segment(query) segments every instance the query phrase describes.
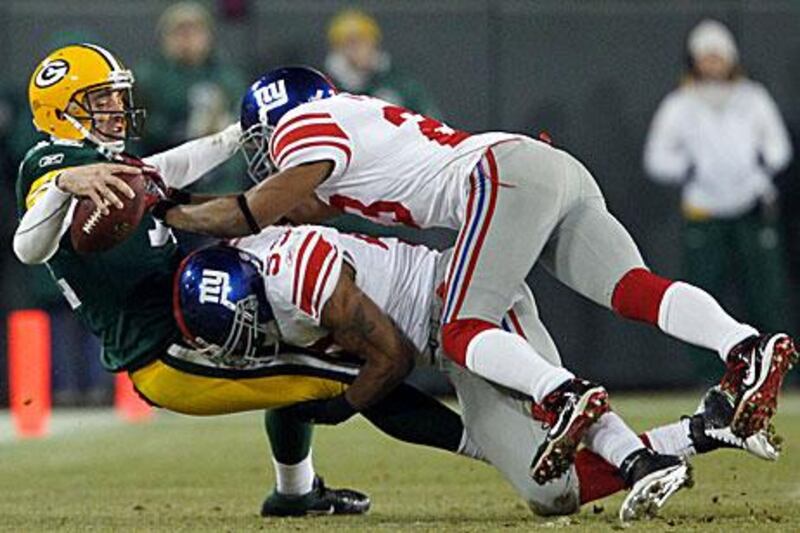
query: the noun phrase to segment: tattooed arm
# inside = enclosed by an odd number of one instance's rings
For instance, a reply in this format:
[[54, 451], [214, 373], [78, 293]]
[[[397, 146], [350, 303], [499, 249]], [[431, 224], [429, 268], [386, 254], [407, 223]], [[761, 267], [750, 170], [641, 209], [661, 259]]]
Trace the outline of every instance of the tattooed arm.
[[355, 285], [353, 269], [345, 264], [340, 280], [322, 312], [322, 325], [332, 332], [336, 344], [346, 351], [363, 358], [365, 362], [353, 384], [349, 387], [344, 396], [348, 403], [356, 410], [363, 410], [382, 398], [403, 380], [412, 368], [418, 351], [412, 342], [382, 310]]
[[364, 365], [356, 378], [345, 393], [328, 400], [312, 400], [287, 407], [283, 412], [290, 413], [300, 421], [318, 424], [337, 424], [372, 406], [399, 385], [412, 369], [418, 352], [414, 344], [380, 308], [355, 285], [355, 273], [348, 265], [344, 265], [339, 281], [322, 310], [322, 325], [330, 331], [334, 340], [342, 349], [363, 359]]
[[353, 268], [345, 264], [335, 289], [323, 308], [320, 323], [332, 333], [335, 342], [346, 351], [362, 358], [365, 362], [356, 378], [345, 393], [327, 400], [314, 400], [303, 402], [284, 408], [284, 412], [289, 413], [300, 421], [321, 424], [337, 424], [372, 406], [399, 385], [412, 368], [418, 351], [412, 342], [376, 304], [355, 285]]

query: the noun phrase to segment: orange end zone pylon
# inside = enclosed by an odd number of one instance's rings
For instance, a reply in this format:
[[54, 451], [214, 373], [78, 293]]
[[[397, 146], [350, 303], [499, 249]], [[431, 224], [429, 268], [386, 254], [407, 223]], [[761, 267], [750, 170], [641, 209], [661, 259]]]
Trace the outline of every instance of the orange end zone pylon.
[[153, 416], [153, 409], [137, 394], [127, 373], [122, 372], [115, 375], [115, 396], [114, 400], [116, 413], [125, 421], [134, 422], [143, 421], [149, 419]]
[[51, 412], [51, 386], [50, 382], [51, 362], [51, 331], [49, 314], [40, 310], [19, 310], [8, 314], [8, 356], [10, 405], [12, 417], [17, 434], [22, 438], [39, 437], [47, 434]]

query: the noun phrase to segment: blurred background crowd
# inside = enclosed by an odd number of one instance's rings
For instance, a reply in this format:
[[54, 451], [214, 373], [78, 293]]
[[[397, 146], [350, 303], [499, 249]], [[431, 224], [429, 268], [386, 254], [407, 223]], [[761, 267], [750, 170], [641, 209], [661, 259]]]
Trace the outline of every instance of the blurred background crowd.
[[[16, 308], [47, 309], [53, 326], [53, 384], [55, 405], [100, 405], [109, 402], [113, 380], [98, 365], [99, 346], [71, 314], [44, 267], [26, 268], [15, 260], [10, 243], [15, 228], [14, 187], [18, 162], [37, 139], [28, 110], [26, 88], [31, 69], [50, 51], [69, 42], [95, 42], [112, 50], [135, 71], [137, 101], [148, 110], [144, 136], [129, 150], [144, 156], [219, 130], [238, 119], [239, 96], [260, 73], [283, 64], [307, 63], [327, 72], [341, 90], [376, 96], [468, 130], [506, 130], [547, 137], [585, 162], [603, 188], [611, 209], [632, 231], [649, 263], [664, 275], [690, 280], [712, 291], [741, 318], [760, 328], [800, 333], [800, 209], [800, 178], [794, 159], [800, 122], [800, 35], [800, 5], [786, 1], [597, 0], [590, 2], [546, 0], [388, 0], [352, 3], [329, 0], [211, 0], [200, 2], [137, 1], [25, 0], [0, 3], [4, 74], [0, 79], [0, 203], [6, 216], [0, 218], [0, 320]], [[689, 387], [716, 380], [722, 368], [710, 353], [694, 353], [644, 327], [620, 321], [556, 285], [542, 272], [531, 274], [543, 315], [566, 361], [576, 372], [618, 388]], [[205, 192], [229, 192], [250, 187], [238, 157], [196, 185]], [[453, 237], [448, 233], [385, 229], [343, 216], [337, 227], [399, 236], [443, 248]], [[5, 330], [0, 327], [0, 406], [6, 401]], [[184, 246], [199, 246], [204, 240], [181, 234]]]

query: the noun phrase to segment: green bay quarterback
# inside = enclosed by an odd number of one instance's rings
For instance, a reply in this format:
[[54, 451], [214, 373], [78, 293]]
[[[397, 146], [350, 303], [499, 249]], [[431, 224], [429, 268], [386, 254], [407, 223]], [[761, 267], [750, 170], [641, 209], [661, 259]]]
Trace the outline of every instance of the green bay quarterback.
[[[111, 52], [92, 44], [74, 44], [54, 51], [37, 66], [29, 83], [29, 100], [36, 128], [50, 137], [30, 149], [20, 167], [17, 185], [17, 204], [20, 221], [14, 239], [15, 253], [24, 264], [45, 264], [68, 302], [92, 333], [102, 339], [102, 363], [109, 372], [129, 372], [137, 386], [144, 379], [152, 396], [165, 397], [169, 394], [192, 401], [179, 409], [162, 400], [154, 402], [162, 407], [196, 415], [209, 415], [252, 409], [276, 408], [295, 401], [338, 395], [353, 376], [334, 372], [297, 373], [286, 367], [275, 367], [258, 372], [234, 371], [215, 373], [169, 355], [185, 350], [171, 310], [172, 276], [183, 255], [170, 230], [147, 213], [131, 238], [105, 252], [79, 255], [73, 247], [68, 233], [77, 198], [89, 197], [105, 211], [122, 207], [121, 197], [133, 197], [133, 191], [113, 173], [137, 174], [142, 171], [124, 156], [125, 141], [139, 131], [144, 113], [133, 105], [134, 77]], [[355, 491], [327, 489], [314, 472], [310, 454], [311, 427], [273, 410], [266, 413], [266, 426], [276, 465], [277, 488], [261, 508], [264, 515], [302, 515], [308, 512], [363, 513], [369, 506], [369, 498]], [[188, 186], [235, 153], [241, 132], [236, 124], [217, 134], [201, 138], [144, 159], [144, 163], [157, 169], [167, 186], [176, 189]], [[419, 403], [445, 420], [441, 427], [454, 429], [444, 438], [447, 446], [457, 446], [461, 435], [460, 419], [445, 407], [424, 397]], [[408, 432], [413, 422], [394, 418], [383, 420]]]

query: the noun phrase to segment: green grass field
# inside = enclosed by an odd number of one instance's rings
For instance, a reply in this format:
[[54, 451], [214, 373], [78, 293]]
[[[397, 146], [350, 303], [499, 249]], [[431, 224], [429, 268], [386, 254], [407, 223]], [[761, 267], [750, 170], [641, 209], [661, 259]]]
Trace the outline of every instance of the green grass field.
[[[491, 467], [445, 454], [392, 441], [358, 419], [340, 427], [319, 429], [315, 442], [315, 465], [331, 486], [347, 485], [370, 493], [374, 505], [368, 516], [265, 520], [256, 515], [262, 498], [273, 481], [258, 413], [198, 420], [164, 413], [152, 422], [135, 425], [78, 425], [78, 429], [40, 441], [0, 442], [0, 529], [15, 531], [120, 531], [213, 531], [330, 529], [335, 530], [510, 531], [542, 528], [599, 531], [617, 530], [616, 514], [621, 496], [612, 497], [569, 518], [545, 519], [534, 517]], [[786, 439], [783, 458], [772, 465], [729, 450], [695, 459], [696, 487], [675, 496], [659, 519], [629, 529], [653, 531], [798, 531], [800, 522], [800, 395], [784, 397], [776, 426]], [[691, 411], [696, 402], [695, 396], [617, 396], [614, 406], [638, 430], [675, 419], [677, 415]]]

